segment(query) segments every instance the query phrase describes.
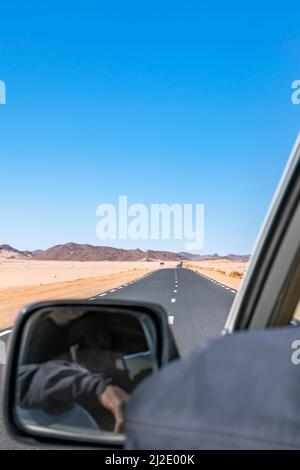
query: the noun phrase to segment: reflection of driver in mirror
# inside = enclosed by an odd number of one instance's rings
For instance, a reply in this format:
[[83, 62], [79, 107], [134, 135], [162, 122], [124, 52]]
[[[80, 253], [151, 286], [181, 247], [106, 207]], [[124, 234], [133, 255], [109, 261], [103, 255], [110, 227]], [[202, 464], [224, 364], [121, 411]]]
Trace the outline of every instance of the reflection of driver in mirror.
[[[22, 410], [40, 410], [44, 416], [46, 412], [50, 424], [52, 417], [63, 416], [72, 410], [73, 420], [77, 413], [79, 418], [85, 412], [99, 430], [121, 432], [124, 413], [123, 408], [134, 388], [152, 369], [141, 369], [133, 376], [126, 367], [125, 354], [114, 345], [117, 338], [103, 328], [99, 328], [99, 320], [95, 314], [82, 316], [70, 322], [67, 326], [58, 324], [55, 316], [48, 316], [44, 322], [52, 323], [52, 331], [54, 324], [56, 334], [52, 333], [51, 337], [53, 344], [51, 353], [49, 358], [41, 363], [25, 362], [20, 367], [19, 372], [18, 401]], [[56, 355], [54, 347], [62, 342], [62, 333], [65, 350]]]

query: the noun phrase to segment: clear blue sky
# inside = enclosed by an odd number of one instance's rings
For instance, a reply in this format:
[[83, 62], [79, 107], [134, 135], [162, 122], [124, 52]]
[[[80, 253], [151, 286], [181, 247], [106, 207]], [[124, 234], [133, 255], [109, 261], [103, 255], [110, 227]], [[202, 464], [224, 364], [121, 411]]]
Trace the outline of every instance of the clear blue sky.
[[[7, 83], [7, 105], [0, 106], [1, 220], [0, 243], [8, 243], [20, 249], [45, 248], [53, 244], [70, 241], [100, 244], [96, 236], [96, 207], [102, 202], [116, 202], [118, 194], [128, 194], [129, 202], [204, 203], [206, 210], [205, 246], [201, 252], [248, 253], [251, 248], [300, 127], [300, 106], [291, 104], [291, 83], [300, 77], [300, 57], [299, 2], [277, 3], [254, 1], [250, 2], [148, 1], [12, 1], [1, 4], [0, 53], [0, 79]], [[149, 248], [183, 249], [179, 241], [168, 244], [151, 242]], [[118, 245], [146, 247], [145, 243], [123, 242]]]

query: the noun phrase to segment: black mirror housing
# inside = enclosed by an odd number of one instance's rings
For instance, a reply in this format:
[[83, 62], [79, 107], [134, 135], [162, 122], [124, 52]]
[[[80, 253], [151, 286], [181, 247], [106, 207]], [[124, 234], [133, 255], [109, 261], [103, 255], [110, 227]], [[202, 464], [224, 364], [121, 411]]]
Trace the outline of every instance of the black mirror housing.
[[[64, 348], [71, 356], [77, 351], [84, 359], [86, 351], [90, 356], [91, 346], [95, 349], [95, 333], [97, 337], [97, 349], [91, 350], [105, 353], [105, 358], [113, 354], [113, 360], [118, 374], [136, 382], [135, 377], [140, 377], [137, 371], [147, 363], [152, 370], [162, 367], [180, 356], [169, 326], [167, 313], [161, 306], [142, 302], [100, 300], [95, 302], [85, 301], [56, 301], [36, 303], [22, 309], [14, 327], [10, 345], [5, 378], [3, 408], [4, 419], [8, 432], [13, 438], [26, 442], [51, 442], [55, 444], [64, 444], [113, 447], [122, 447], [125, 439], [124, 435], [102, 430], [105, 419], [100, 418], [101, 432], [79, 432], [79, 428], [59, 425], [50, 426], [42, 423], [41, 416], [45, 416], [44, 409], [39, 413], [36, 409], [39, 405], [27, 403], [34, 401], [30, 389], [20, 390], [20, 384], [28, 383], [32, 368], [50, 364], [54, 357], [55, 347], [59, 361], [67, 357], [60, 354]], [[58, 346], [57, 337], [44, 327], [49, 318], [61, 332], [63, 348]], [[114, 373], [105, 375], [112, 375], [112, 383], [117, 383]], [[89, 319], [89, 323], [85, 322], [85, 328], [82, 328], [82, 320]], [[44, 375], [37, 386], [43, 386]], [[98, 361], [102, 371], [105, 364]], [[21, 381], [20, 376], [24, 377], [24, 368], [26, 380]], [[26, 392], [30, 399], [25, 401]], [[36, 415], [40, 417], [36, 423]], [[86, 343], [81, 342], [82, 337]], [[100, 330], [101, 336], [97, 335]]]

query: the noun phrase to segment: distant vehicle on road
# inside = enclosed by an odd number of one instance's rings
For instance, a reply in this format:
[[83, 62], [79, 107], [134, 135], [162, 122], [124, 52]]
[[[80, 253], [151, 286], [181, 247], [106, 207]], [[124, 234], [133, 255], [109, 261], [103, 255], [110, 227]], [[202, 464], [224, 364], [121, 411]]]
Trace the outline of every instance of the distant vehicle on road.
[[160, 261], [160, 267], [163, 268], [164, 266], [164, 261]]
[[180, 268], [184, 267], [183, 266], [183, 262], [182, 261], [175, 267]]

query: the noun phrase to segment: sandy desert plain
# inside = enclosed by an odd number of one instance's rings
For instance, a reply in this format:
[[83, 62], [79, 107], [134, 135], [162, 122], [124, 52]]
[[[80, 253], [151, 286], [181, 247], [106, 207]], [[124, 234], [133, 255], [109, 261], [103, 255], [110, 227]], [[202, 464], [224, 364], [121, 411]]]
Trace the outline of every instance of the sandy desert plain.
[[204, 275], [232, 288], [238, 290], [240, 286], [243, 277], [246, 271], [249, 261], [234, 261], [230, 259], [224, 258], [220, 258], [212, 260], [192, 262], [188, 261], [184, 263], [185, 267], [188, 268], [193, 269]]
[[[147, 262], [143, 261], [131, 262], [126, 261], [120, 262], [112, 261], [90, 262], [68, 261], [11, 260], [0, 260], [0, 330], [12, 326], [21, 307], [29, 303], [42, 300], [65, 299], [86, 299], [138, 278], [152, 271], [159, 269], [159, 261]], [[206, 276], [211, 277], [233, 288], [238, 289], [241, 279], [246, 268], [247, 262], [235, 262], [225, 259], [221, 260], [190, 262], [184, 263], [185, 267], [195, 269]], [[165, 268], [172, 268], [176, 266], [177, 262], [165, 262]]]

